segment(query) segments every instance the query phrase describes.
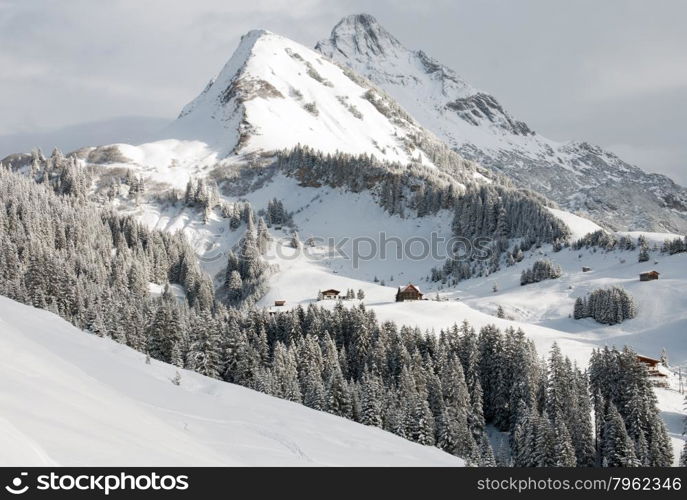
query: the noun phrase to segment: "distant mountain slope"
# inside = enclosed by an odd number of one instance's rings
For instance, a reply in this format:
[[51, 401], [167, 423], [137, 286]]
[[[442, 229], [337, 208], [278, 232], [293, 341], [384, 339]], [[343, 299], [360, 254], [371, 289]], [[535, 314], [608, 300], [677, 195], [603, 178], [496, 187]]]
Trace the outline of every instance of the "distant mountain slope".
[[0, 466], [97, 466], [248, 465], [271, 466], [461, 466], [463, 461], [434, 448], [419, 445], [372, 427], [368, 427], [296, 404], [182, 370], [180, 387], [171, 382], [178, 368], [154, 360], [146, 365], [144, 355], [112, 341], [82, 332], [52, 314], [0, 297], [0, 376], [3, 381], [0, 391]]
[[422, 52], [407, 49], [371, 16], [362, 14], [345, 17], [335, 26], [329, 39], [318, 42], [316, 50], [366, 77], [387, 92], [421, 123], [466, 157], [509, 177], [518, 185], [535, 190], [555, 201], [568, 210], [581, 212], [614, 229], [623, 230], [687, 231], [687, 190], [663, 175], [649, 174], [600, 148], [583, 142], [558, 143], [541, 136], [530, 129], [527, 124], [512, 117], [493, 96], [476, 89], [462, 79], [453, 71]]

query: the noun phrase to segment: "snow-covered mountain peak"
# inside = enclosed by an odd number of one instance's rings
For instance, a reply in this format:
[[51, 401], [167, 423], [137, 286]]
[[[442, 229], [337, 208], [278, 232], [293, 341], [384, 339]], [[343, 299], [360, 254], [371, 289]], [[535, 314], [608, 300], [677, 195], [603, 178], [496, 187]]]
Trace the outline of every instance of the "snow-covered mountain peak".
[[[407, 49], [369, 15], [346, 17], [336, 25], [329, 39], [318, 42], [315, 48], [321, 53], [361, 74], [386, 92], [401, 105], [424, 127], [431, 131], [462, 155], [511, 178], [518, 186], [538, 191], [570, 211], [576, 211], [591, 217], [613, 229], [683, 232], [687, 230], [687, 190], [675, 184], [665, 176], [646, 173], [597, 146], [575, 141], [557, 142], [535, 133], [525, 122], [517, 120], [491, 95], [472, 86], [450, 69], [421, 51]], [[382, 35], [388, 50], [371, 50], [369, 44]]]
[[[287, 38], [264, 30], [254, 30], [243, 36], [236, 51], [220, 72], [193, 101], [184, 107], [178, 118], [166, 132], [168, 137], [204, 142], [222, 158], [230, 154], [277, 151], [302, 144], [327, 153], [342, 152], [353, 154], [369, 154], [381, 159], [406, 163], [419, 161], [431, 167], [432, 162], [417, 144], [418, 136], [436, 142], [436, 138], [422, 129], [393, 99], [353, 72], [330, 61], [321, 54]], [[371, 44], [376, 40], [376, 50], [393, 42], [383, 39], [382, 34], [368, 23], [367, 40]], [[352, 26], [362, 25], [364, 21], [358, 20]]]
[[428, 55], [424, 51], [407, 49], [371, 16], [364, 14], [344, 17], [334, 28], [329, 39], [318, 42], [315, 48], [321, 53], [350, 67], [387, 91], [423, 123], [422, 108], [429, 106], [433, 111], [436, 99], [441, 100], [441, 112], [458, 115], [473, 125], [482, 125], [492, 128], [497, 134], [531, 134], [528, 126], [513, 119], [493, 97], [475, 88], [449, 68]]
[[478, 90], [463, 79], [450, 68], [442, 64], [421, 50], [411, 50], [406, 48], [371, 16], [365, 14], [345, 17], [334, 28], [329, 39], [317, 42], [316, 50], [356, 70], [384, 89], [405, 106], [423, 123], [430, 124], [423, 114], [423, 108], [429, 107], [432, 114], [436, 106], [442, 113], [455, 115], [472, 126], [484, 126], [499, 134], [526, 135], [532, 133], [527, 125], [512, 118], [492, 96]]
[[378, 70], [386, 73], [386, 78], [404, 83], [404, 77], [408, 76], [407, 66], [426, 74], [427, 78], [418, 83], [435, 87], [445, 94], [457, 92], [465, 96], [477, 93], [475, 89], [457, 75], [454, 71], [435, 60], [421, 50], [413, 51], [408, 49], [370, 14], [358, 14], [345, 17], [336, 24], [331, 33], [330, 38], [317, 43], [316, 50], [338, 61], [342, 57], [355, 60], [364, 65], [374, 63]]
[[241, 69], [246, 63], [252, 53], [254, 46], [261, 37], [271, 35], [271, 33], [265, 30], [251, 30], [241, 37], [239, 45], [231, 57], [217, 76], [212, 78], [198, 97], [197, 97], [183, 108], [179, 116], [181, 118], [191, 113], [203, 103], [210, 102], [217, 98], [223, 87], [227, 90], [227, 87], [235, 78]]
[[355, 54], [367, 56], [394, 55], [401, 51], [405, 50], [399, 41], [378, 23], [374, 17], [368, 14], [355, 14], [343, 18], [332, 30], [330, 40], [335, 48], [350, 57]]

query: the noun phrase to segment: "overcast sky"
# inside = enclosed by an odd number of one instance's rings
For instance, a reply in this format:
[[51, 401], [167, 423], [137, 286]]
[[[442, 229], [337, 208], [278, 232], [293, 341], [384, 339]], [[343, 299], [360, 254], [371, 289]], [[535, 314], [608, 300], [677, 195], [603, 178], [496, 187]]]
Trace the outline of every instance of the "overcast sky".
[[[254, 28], [266, 28], [310, 46], [328, 35], [335, 23], [346, 14], [369, 12], [408, 48], [421, 49], [450, 67], [475, 86], [492, 94], [513, 114], [541, 134], [559, 140], [582, 139], [604, 146], [647, 170], [666, 173], [687, 186], [687, 28], [687, 2], [680, 0], [414, 0], [408, 1], [228, 0], [0, 0], [0, 157], [11, 151], [10, 138], [20, 144], [35, 133], [72, 126], [71, 131], [85, 130], [79, 124], [136, 116], [133, 127], [154, 126], [176, 116], [181, 107], [195, 96], [230, 57], [242, 33]], [[121, 119], [109, 124], [111, 134], [123, 134]]]

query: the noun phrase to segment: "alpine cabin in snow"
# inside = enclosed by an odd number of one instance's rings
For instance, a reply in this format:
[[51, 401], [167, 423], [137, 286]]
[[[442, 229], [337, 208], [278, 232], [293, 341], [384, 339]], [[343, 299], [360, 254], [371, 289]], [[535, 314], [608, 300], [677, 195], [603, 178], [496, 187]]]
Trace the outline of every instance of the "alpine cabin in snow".
[[638, 354], [636, 357], [638, 361], [645, 365], [648, 368], [649, 376], [656, 377], [667, 377], [667, 375], [658, 369], [661, 362], [660, 360]]
[[650, 271], [648, 272], [642, 273], [638, 276], [640, 276], [640, 281], [648, 281], [655, 280], [659, 279], [659, 273], [655, 271]]
[[327, 299], [331, 300], [336, 299], [339, 297], [340, 292], [339, 290], [331, 289], [327, 289], [329, 290], [322, 291], [321, 294], [322, 299]]
[[396, 296], [396, 302], [401, 302], [411, 300], [422, 300], [423, 296], [422, 292], [414, 285], [410, 284], [404, 287], [399, 287]]

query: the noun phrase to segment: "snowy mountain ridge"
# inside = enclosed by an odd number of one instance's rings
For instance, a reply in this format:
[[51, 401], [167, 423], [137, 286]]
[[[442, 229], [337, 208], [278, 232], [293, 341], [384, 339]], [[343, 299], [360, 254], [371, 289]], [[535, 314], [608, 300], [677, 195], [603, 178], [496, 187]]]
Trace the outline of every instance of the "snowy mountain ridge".
[[617, 230], [673, 231], [680, 232], [687, 230], [687, 190], [663, 175], [646, 173], [609, 152], [584, 142], [556, 142], [533, 132], [527, 124], [512, 117], [493, 96], [475, 89], [452, 70], [422, 52], [407, 49], [369, 14], [344, 17], [334, 28], [329, 38], [318, 43], [315, 50], [363, 75], [388, 93], [422, 124], [464, 156], [512, 179], [517, 185], [535, 190], [555, 201], [567, 210], [585, 214], [608, 227]]

